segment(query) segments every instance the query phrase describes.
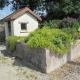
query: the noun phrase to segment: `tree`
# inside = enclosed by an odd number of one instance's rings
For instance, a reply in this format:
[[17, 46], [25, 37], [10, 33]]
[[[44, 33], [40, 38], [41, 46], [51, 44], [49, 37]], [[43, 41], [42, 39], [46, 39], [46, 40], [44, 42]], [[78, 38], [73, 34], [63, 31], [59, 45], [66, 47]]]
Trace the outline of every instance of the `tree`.
[[47, 12], [47, 13], [46, 19], [50, 20], [53, 19], [63, 19], [63, 18], [68, 16], [71, 17], [78, 18], [80, 14], [80, 0], [45, 0], [45, 8]]
[[[35, 11], [40, 15], [44, 18], [42, 19], [49, 21], [47, 20], [59, 19], [63, 19], [63, 18], [68, 16], [71, 17], [78, 18], [80, 14], [80, 0], [13, 0], [11, 1], [12, 5], [12, 10], [14, 10], [14, 11], [25, 7], [29, 7], [31, 10]], [[1, 3], [0, 8], [2, 8], [10, 3], [10, 0], [0, 0], [0, 5]], [[45, 17], [44, 12], [45, 11], [47, 15]]]
[[8, 0], [0, 0], [0, 9], [2, 9], [6, 6], [8, 6], [10, 1]]
[[40, 0], [13, 0], [12, 3], [12, 10], [16, 10], [26, 7], [28, 7], [32, 10], [36, 9], [39, 5], [40, 4]]

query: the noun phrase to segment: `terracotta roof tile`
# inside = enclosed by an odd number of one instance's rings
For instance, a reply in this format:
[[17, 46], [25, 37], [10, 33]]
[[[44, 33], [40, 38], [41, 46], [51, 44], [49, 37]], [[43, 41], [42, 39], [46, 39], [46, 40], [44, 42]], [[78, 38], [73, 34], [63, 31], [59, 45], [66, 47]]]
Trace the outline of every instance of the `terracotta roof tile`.
[[5, 21], [12, 20], [13, 20], [27, 11], [31, 14], [36, 18], [41, 21], [42, 21], [41, 17], [40, 17], [37, 15], [27, 7], [20, 9], [14, 12], [1, 20]]

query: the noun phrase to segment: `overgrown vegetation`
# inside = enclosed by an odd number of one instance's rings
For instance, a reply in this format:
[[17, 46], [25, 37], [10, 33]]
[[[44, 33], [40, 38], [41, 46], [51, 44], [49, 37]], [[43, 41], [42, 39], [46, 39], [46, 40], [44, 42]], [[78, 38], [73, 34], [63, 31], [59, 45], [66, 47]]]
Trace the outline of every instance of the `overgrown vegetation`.
[[48, 22], [46, 21], [42, 24], [45, 26], [49, 26], [51, 28], [60, 28], [58, 29], [67, 28], [76, 28], [78, 30], [80, 26], [79, 20], [75, 18], [65, 17], [67, 18], [65, 18], [61, 20], [51, 20]]
[[12, 51], [14, 51], [16, 46], [16, 41], [19, 40], [22, 42], [24, 42], [24, 38], [15, 36], [9, 36], [7, 40], [7, 44], [8, 48]]
[[[43, 16], [43, 21], [47, 20], [47, 21], [55, 19], [63, 19], [63, 18], [68, 16], [71, 17], [77, 18], [80, 17], [80, 0], [0, 0], [0, 9], [2, 9], [10, 4], [12, 4], [11, 8], [13, 11], [23, 8], [27, 6], [28, 7], [33, 11], [34, 11], [38, 14], [42, 16]], [[48, 14], [45, 14], [45, 10], [46, 12]]]
[[64, 32], [65, 32], [70, 35], [72, 35], [70, 36], [74, 39], [80, 39], [80, 20], [75, 18], [65, 17], [67, 18], [65, 18], [61, 20], [51, 20], [48, 22], [45, 21], [44, 24], [44, 26], [49, 26], [51, 29], [56, 28], [60, 29]]
[[39, 29], [39, 28], [35, 30], [36, 31], [30, 33], [27, 37], [24, 38], [13, 36], [8, 37], [7, 44], [10, 50], [12, 51], [14, 50], [16, 45], [16, 41], [19, 40], [22, 42], [25, 42], [28, 47], [31, 48], [48, 48], [52, 50], [54, 54], [55, 53], [63, 54], [68, 52], [71, 46], [71, 43], [75, 41], [76, 39], [80, 39], [80, 25], [79, 20], [78, 20], [74, 18], [66, 17], [68, 18], [64, 18], [63, 20], [52, 20], [51, 22], [51, 20], [48, 22], [44, 22], [44, 26], [45, 25], [43, 28]]
[[67, 33], [68, 34], [73, 38], [71, 39], [76, 39], [76, 37], [78, 34], [77, 30], [75, 29], [77, 28], [64, 28], [60, 30], [62, 30], [62, 31]]
[[62, 22], [62, 20], [50, 20], [48, 23], [46, 20], [43, 24], [44, 26], [48, 26], [52, 29], [53, 28], [59, 28], [59, 27]]
[[71, 36], [67, 35], [67, 33], [65, 33], [58, 29], [51, 29], [48, 27], [44, 27], [41, 29], [37, 29], [33, 32], [30, 33], [29, 36], [24, 39], [24, 38], [13, 36], [8, 37], [7, 42], [7, 44], [10, 50], [13, 51], [15, 50], [16, 42], [18, 40], [22, 41], [20, 42], [25, 42], [28, 47], [31, 48], [49, 48], [50, 49], [55, 53], [63, 54], [68, 52], [71, 46], [71, 42], [72, 42]]
[[31, 33], [30, 34], [25, 40], [26, 44], [29, 48], [49, 48], [50, 49], [55, 53], [63, 54], [68, 52], [71, 46], [71, 42], [72, 42], [71, 36], [70, 36], [58, 29], [51, 29], [48, 27], [43, 27], [42, 29], [38, 29]]

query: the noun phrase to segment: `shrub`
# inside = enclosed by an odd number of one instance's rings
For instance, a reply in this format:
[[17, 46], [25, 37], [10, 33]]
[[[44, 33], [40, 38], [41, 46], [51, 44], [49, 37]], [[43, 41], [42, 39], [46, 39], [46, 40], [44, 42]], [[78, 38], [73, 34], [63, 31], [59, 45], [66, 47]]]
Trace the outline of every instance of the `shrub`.
[[78, 29], [80, 25], [77, 19], [68, 17], [66, 18], [64, 18], [61, 23], [59, 27], [60, 29], [65, 28], [70, 28], [68, 27], [73, 28], [74, 28]]
[[22, 42], [24, 42], [24, 38], [15, 36], [9, 36], [7, 39], [7, 45], [11, 51], [14, 51], [16, 46], [16, 41], [19, 40]]
[[62, 19], [64, 20], [51, 20], [48, 22], [45, 21], [44, 24], [44, 26], [48, 26], [52, 29], [53, 28], [60, 28], [58, 29], [66, 28], [70, 28], [68, 27], [72, 28], [76, 28], [78, 30], [80, 26], [80, 24], [78, 20], [78, 19], [67, 17], [67, 18]]
[[78, 32], [79, 26], [80, 28], [80, 23], [78, 22], [76, 22], [73, 26], [73, 28], [76, 28]]
[[78, 33], [75, 37], [75, 39], [80, 39], [80, 33]]
[[80, 15], [78, 18], [78, 22], [80, 23]]
[[55, 52], [58, 53], [63, 54], [68, 52], [71, 45], [71, 43], [72, 41], [70, 36], [58, 29], [51, 29], [48, 27], [43, 27], [42, 29], [38, 29], [33, 32], [27, 37], [26, 41], [25, 41], [27, 46], [30, 48], [47, 48], [51, 49], [55, 54]]
[[34, 31], [36, 32], [30, 32], [29, 36], [25, 37], [24, 41], [25, 43], [34, 35], [38, 33], [35, 33], [42, 29], [39, 28]]
[[64, 32], [65, 32], [71, 36], [73, 41], [77, 40], [75, 39], [80, 39], [80, 31], [76, 31], [78, 30], [75, 28], [62, 28], [64, 29], [60, 29]]
[[78, 33], [76, 28], [63, 28], [62, 31], [67, 33], [68, 34], [73, 38], [75, 38]]
[[60, 24], [61, 24], [62, 20], [51, 20], [48, 22], [45, 21], [44, 24], [44, 26], [48, 26], [52, 29], [53, 28], [59, 28]]

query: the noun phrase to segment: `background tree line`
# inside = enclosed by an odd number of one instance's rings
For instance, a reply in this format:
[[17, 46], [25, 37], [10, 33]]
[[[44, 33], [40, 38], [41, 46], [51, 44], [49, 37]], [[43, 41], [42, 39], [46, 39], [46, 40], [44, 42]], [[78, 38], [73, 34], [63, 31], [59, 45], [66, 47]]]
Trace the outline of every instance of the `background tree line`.
[[[28, 7], [32, 10], [39, 14], [41, 17], [42, 15], [43, 20], [47, 20], [48, 22], [48, 20], [59, 19], [63, 19], [65, 17], [69, 16], [70, 17], [79, 18], [80, 14], [80, 0], [0, 0], [0, 9], [3, 9], [4, 7], [10, 5], [8, 4], [12, 4], [12, 9], [13, 11], [23, 8], [27, 6]], [[46, 12], [46, 16], [45, 13], [40, 13], [42, 12], [45, 11]]]

